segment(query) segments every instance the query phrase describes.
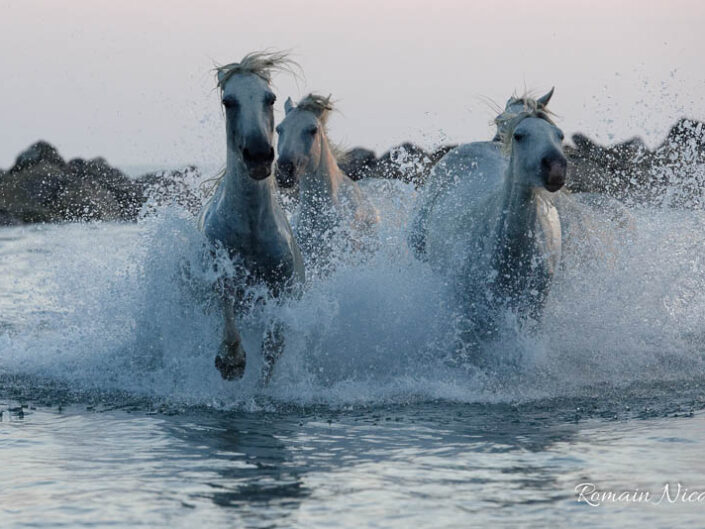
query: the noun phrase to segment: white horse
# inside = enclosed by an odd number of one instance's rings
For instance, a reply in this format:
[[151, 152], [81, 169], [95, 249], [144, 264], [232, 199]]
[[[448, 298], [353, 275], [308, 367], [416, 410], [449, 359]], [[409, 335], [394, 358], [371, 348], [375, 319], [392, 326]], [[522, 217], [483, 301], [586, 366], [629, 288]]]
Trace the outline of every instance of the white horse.
[[338, 227], [351, 228], [350, 235], [367, 234], [379, 220], [379, 213], [367, 199], [357, 183], [352, 180], [339, 168], [334, 149], [328, 139], [326, 128], [327, 119], [333, 108], [330, 98], [309, 94], [295, 106], [289, 97], [285, 104], [286, 117], [276, 128], [279, 135], [276, 174], [280, 187], [299, 186], [299, 211], [294, 224], [298, 242], [307, 256], [319, 254], [323, 246], [327, 245]]
[[429, 261], [433, 267], [452, 276], [454, 287], [475, 325], [474, 335], [493, 335], [500, 311], [507, 308], [514, 310], [521, 319], [539, 319], [561, 256], [561, 228], [559, 216], [550, 195], [562, 188], [565, 182], [567, 162], [562, 150], [563, 133], [553, 124], [546, 108], [554, 90], [539, 99], [524, 98], [511, 100], [506, 111], [497, 118], [498, 134], [497, 141], [464, 144], [452, 150], [434, 167], [413, 224], [409, 242], [419, 256]]
[[[269, 85], [273, 71], [286, 69], [290, 63], [283, 53], [250, 53], [238, 62], [217, 68], [217, 77], [226, 117], [227, 166], [211, 198], [205, 206], [199, 219], [199, 225], [210, 242], [227, 250], [231, 258], [243, 266], [250, 279], [266, 284], [273, 295], [277, 296], [304, 282], [305, 276], [301, 254], [283, 210], [278, 202], [275, 179], [270, 176], [274, 159], [273, 138], [274, 119], [273, 106], [276, 98]], [[224, 379], [240, 378], [245, 370], [246, 356], [236, 322], [236, 291], [243, 288], [241, 284], [224, 288], [223, 296], [224, 332], [221, 347], [215, 362]], [[265, 363], [264, 380], [269, 380], [274, 363], [283, 350], [283, 339], [279, 325], [275, 324], [266, 334], [263, 343], [263, 355]]]
[[[552, 196], [552, 203], [558, 212], [561, 223], [561, 255], [562, 263], [571, 256], [580, 262], [593, 261], [613, 261], [618, 251], [618, 240], [628, 234], [630, 238], [635, 236], [635, 223], [631, 214], [620, 201], [599, 193], [573, 193], [564, 187]], [[510, 121], [502, 117], [522, 112], [525, 103], [523, 98], [511, 97], [496, 120], [498, 130], [492, 141], [501, 142], [502, 134]], [[544, 106], [553, 94], [553, 89], [539, 100], [539, 105]]]

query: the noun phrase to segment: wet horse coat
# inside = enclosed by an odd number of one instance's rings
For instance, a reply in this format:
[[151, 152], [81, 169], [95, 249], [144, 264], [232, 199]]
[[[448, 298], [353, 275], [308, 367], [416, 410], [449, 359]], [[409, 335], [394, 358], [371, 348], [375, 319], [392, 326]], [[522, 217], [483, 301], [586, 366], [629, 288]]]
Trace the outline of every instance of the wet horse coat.
[[287, 116], [277, 128], [279, 135], [277, 169], [277, 178], [280, 185], [290, 187], [299, 184], [299, 209], [294, 227], [297, 239], [306, 255], [325, 254], [326, 247], [338, 228], [342, 227], [343, 236], [354, 237], [368, 233], [379, 220], [378, 212], [368, 200], [357, 183], [352, 180], [339, 168], [333, 148], [329, 142], [325, 128], [328, 114], [333, 108], [329, 98], [308, 94], [295, 107], [289, 98], [285, 106]]
[[493, 335], [502, 310], [511, 309], [522, 319], [539, 319], [561, 254], [561, 234], [560, 219], [549, 195], [562, 187], [565, 181], [566, 160], [562, 153], [562, 133], [551, 121], [544, 109], [550, 98], [550, 94], [539, 100], [522, 99], [521, 109], [502, 114], [498, 119], [499, 141], [464, 144], [449, 152], [434, 168], [413, 223], [410, 243], [420, 257], [426, 260], [436, 269], [452, 277], [453, 287], [474, 325], [474, 336]]
[[[285, 65], [287, 59], [281, 54], [254, 53], [247, 56], [241, 61], [218, 69], [218, 80], [225, 109], [227, 141], [227, 166], [211, 198], [202, 211], [198, 224], [210, 242], [225, 249], [232, 258], [241, 264], [253, 280], [267, 285], [274, 296], [278, 296], [304, 281], [305, 275], [301, 255], [284, 212], [277, 197], [275, 180], [271, 175], [274, 156], [273, 143], [273, 105], [275, 98], [269, 87], [270, 72]], [[246, 356], [236, 321], [236, 303], [230, 297], [235, 289], [225, 289], [223, 298], [224, 330], [221, 348], [216, 358], [216, 364], [224, 378], [230, 379], [243, 376]], [[267, 333], [262, 344], [265, 366], [264, 379], [269, 379], [273, 365], [283, 348], [283, 338], [280, 327], [276, 324]]]

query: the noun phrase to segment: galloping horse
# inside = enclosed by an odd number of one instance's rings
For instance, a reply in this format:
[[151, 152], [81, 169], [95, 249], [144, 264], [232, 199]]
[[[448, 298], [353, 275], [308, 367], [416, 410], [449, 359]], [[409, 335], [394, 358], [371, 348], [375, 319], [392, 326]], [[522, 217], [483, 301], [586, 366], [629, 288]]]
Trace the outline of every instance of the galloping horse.
[[313, 254], [325, 244], [336, 228], [344, 223], [353, 230], [352, 234], [369, 231], [379, 220], [378, 212], [366, 198], [357, 183], [344, 174], [338, 165], [333, 147], [327, 137], [326, 125], [329, 114], [333, 109], [330, 98], [309, 94], [295, 106], [289, 98], [285, 104], [286, 117], [276, 128], [279, 135], [276, 176], [281, 187], [292, 187], [299, 184], [299, 211], [295, 225], [295, 234], [306, 256]]
[[490, 335], [494, 333], [500, 311], [509, 307], [522, 319], [539, 319], [561, 254], [561, 223], [550, 194], [562, 188], [565, 182], [567, 162], [562, 150], [563, 133], [554, 125], [546, 108], [554, 90], [540, 98], [515, 98], [508, 103], [506, 111], [495, 119], [498, 129], [496, 141], [464, 144], [449, 152], [434, 168], [412, 227], [410, 242], [416, 253], [437, 269], [452, 276], [459, 295], [474, 322], [476, 335]]
[[[290, 63], [284, 53], [249, 53], [238, 63], [233, 63], [217, 68], [217, 77], [226, 117], [227, 166], [211, 198], [205, 206], [199, 219], [199, 226], [210, 242], [225, 249], [233, 260], [241, 264], [253, 280], [266, 284], [275, 297], [289, 291], [306, 278], [301, 254], [283, 210], [278, 201], [275, 180], [271, 176], [274, 158], [273, 137], [274, 120], [273, 107], [276, 98], [269, 85], [273, 71], [287, 69]], [[225, 322], [222, 343], [215, 362], [224, 379], [242, 378], [246, 364], [246, 356], [236, 322], [236, 305], [232, 295], [235, 288], [225, 288], [222, 298], [223, 313]], [[283, 339], [280, 327], [276, 324], [267, 331], [263, 342], [264, 380], [269, 380], [274, 363], [283, 350]]]

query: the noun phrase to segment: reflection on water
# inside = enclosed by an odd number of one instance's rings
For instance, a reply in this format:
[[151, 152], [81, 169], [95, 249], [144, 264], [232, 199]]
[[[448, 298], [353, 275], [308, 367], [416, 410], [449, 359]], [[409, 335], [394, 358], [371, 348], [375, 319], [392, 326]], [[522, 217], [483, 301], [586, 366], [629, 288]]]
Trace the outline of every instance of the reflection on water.
[[660, 489], [667, 480], [703, 489], [702, 437], [705, 432], [705, 414], [690, 410], [690, 397], [675, 407], [654, 409], [634, 398], [629, 405], [597, 398], [593, 401], [556, 401], [519, 405], [451, 405], [446, 403], [351, 410], [295, 409], [266, 413], [223, 412], [200, 409], [155, 412], [138, 406], [115, 410], [115, 403], [36, 406], [3, 399], [0, 429], [0, 513], [14, 527], [103, 527], [108, 525], [158, 527], [467, 527], [468, 522], [486, 527], [574, 527], [570, 520], [577, 514], [597, 526], [638, 527], [647, 521], [679, 522], [680, 527], [701, 520], [705, 504], [588, 506], [577, 502], [575, 486], [588, 480], [602, 487]]

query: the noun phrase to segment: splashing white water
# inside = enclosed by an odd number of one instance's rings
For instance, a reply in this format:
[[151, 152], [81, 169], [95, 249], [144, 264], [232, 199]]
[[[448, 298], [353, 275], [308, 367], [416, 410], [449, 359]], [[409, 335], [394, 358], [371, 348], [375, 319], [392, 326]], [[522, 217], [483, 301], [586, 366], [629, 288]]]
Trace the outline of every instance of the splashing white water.
[[[20, 299], [19, 288], [11, 293], [25, 308], [6, 315], [0, 333], [0, 367], [5, 373], [60, 381], [80, 391], [121, 391], [179, 402], [223, 407], [249, 406], [262, 396], [289, 403], [323, 403], [334, 405], [407, 401], [439, 398], [461, 401], [508, 400], [574, 394], [598, 384], [617, 386], [633, 383], [691, 378], [704, 375], [703, 349], [705, 317], [705, 216], [700, 212], [659, 209], [635, 210], [633, 225], [620, 228], [582, 206], [581, 213], [591, 215], [593, 231], [574, 244], [550, 296], [542, 331], [533, 336], [515, 332], [489, 349], [498, 362], [483, 368], [454, 361], [457, 318], [446, 294], [454, 287], [414, 258], [406, 246], [406, 228], [415, 193], [410, 186], [394, 182], [369, 183], [382, 216], [377, 253], [365, 259], [341, 259], [333, 273], [316, 277], [298, 300], [259, 306], [243, 319], [243, 327], [249, 367], [243, 381], [224, 382], [212, 363], [220, 338], [221, 319], [209, 293], [216, 272], [203, 264], [203, 240], [191, 217], [179, 209], [164, 209], [134, 225], [72, 225], [4, 230], [11, 249], [1, 254], [2, 272], [33, 291], [29, 299]], [[279, 317], [286, 327], [286, 349], [269, 387], [259, 388], [259, 344], [266, 320]], [[25, 265], [28, 254], [33, 260], [29, 271]]]

